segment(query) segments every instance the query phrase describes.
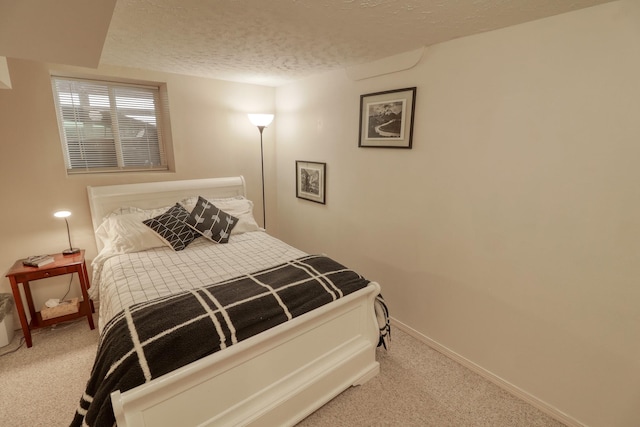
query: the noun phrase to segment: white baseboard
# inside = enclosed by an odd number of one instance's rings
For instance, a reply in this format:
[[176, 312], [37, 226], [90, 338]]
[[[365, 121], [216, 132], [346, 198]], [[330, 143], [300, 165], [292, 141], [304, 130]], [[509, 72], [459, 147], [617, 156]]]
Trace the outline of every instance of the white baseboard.
[[485, 369], [432, 339], [426, 336], [407, 325], [396, 319], [391, 316], [391, 324], [446, 356], [474, 372], [508, 392], [523, 400], [548, 415], [570, 427], [586, 427], [584, 424], [554, 407]]

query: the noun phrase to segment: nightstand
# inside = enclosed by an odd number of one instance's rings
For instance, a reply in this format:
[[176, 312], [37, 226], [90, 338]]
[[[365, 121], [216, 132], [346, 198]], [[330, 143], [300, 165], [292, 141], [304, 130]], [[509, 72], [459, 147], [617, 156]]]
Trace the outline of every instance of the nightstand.
[[[93, 309], [92, 301], [89, 299], [87, 290], [90, 286], [84, 257], [85, 251], [81, 249], [79, 253], [72, 255], [55, 254], [53, 262], [39, 268], [35, 267], [24, 266], [21, 260], [16, 261], [6, 275], [10, 281], [16, 307], [27, 347], [32, 347], [31, 330], [48, 326], [61, 322], [72, 320], [86, 316], [91, 329], [95, 329], [92, 315]], [[78, 274], [83, 300], [80, 304], [78, 312], [44, 320], [40, 312], [35, 309], [31, 293], [29, 281], [44, 279], [74, 273]], [[22, 283], [28, 309], [31, 316], [31, 322], [28, 323], [19, 287]]]

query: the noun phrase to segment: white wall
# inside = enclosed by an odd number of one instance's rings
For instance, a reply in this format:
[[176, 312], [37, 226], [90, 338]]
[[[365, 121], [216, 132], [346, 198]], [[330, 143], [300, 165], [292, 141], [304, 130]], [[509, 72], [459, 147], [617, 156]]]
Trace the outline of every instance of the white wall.
[[[0, 91], [0, 196], [3, 206], [0, 216], [0, 264], [7, 271], [15, 260], [34, 254], [60, 252], [67, 244], [65, 223], [53, 217], [53, 212], [62, 208], [71, 210], [70, 225], [73, 245], [86, 249], [87, 259], [92, 260], [96, 254], [86, 190], [87, 185], [107, 185], [125, 183], [217, 177], [243, 174], [247, 180], [248, 197], [258, 201], [255, 205], [255, 216], [260, 223], [262, 216], [260, 175], [260, 142], [258, 129], [250, 123], [246, 114], [250, 112], [274, 111], [275, 88], [145, 71], [110, 68], [95, 70], [57, 66], [33, 61], [9, 59], [8, 63], [13, 89]], [[91, 76], [167, 82], [175, 159], [175, 171], [168, 173], [145, 173], [66, 175], [49, 76], [51, 71], [80, 73]], [[67, 276], [31, 283], [37, 308], [49, 298], [62, 297], [69, 282]], [[265, 132], [265, 166], [268, 186], [275, 178], [275, 132]], [[11, 293], [8, 279], [2, 277], [0, 292]], [[268, 195], [274, 199], [267, 207], [275, 212], [275, 192]], [[75, 284], [70, 295], [78, 294]]]
[[[50, 86], [48, 64], [9, 59], [12, 89], [0, 91], [0, 197], [4, 203], [0, 219], [0, 260], [7, 269], [20, 256], [63, 249], [66, 239], [64, 225], [50, 215], [60, 207], [70, 208], [73, 245], [87, 248], [90, 260], [95, 254], [85, 186], [243, 174], [248, 180], [249, 197], [260, 201], [259, 132], [246, 120], [246, 112], [272, 111], [276, 95], [277, 119], [265, 133], [268, 222], [272, 233], [308, 252], [324, 252], [380, 282], [396, 320], [546, 403], [553, 410], [590, 426], [640, 426], [640, 339], [640, 189], [639, 146], [640, 126], [640, 2], [625, 0], [430, 47], [419, 65], [408, 71], [356, 82], [337, 71], [276, 89], [136, 70], [102, 69], [93, 74], [168, 82], [176, 165], [175, 173], [65, 176]], [[418, 89], [413, 150], [363, 149], [357, 147], [360, 94], [417, 85]], [[295, 159], [328, 162], [327, 206], [295, 199]], [[34, 283], [36, 305], [66, 289], [66, 280]], [[0, 284], [0, 292], [10, 292], [6, 277]], [[256, 218], [262, 218], [260, 202], [256, 202]]]
[[[411, 70], [354, 82], [341, 70], [277, 88], [278, 214], [280, 237], [308, 252], [324, 252], [380, 283], [396, 320], [505, 381], [568, 422], [603, 427], [640, 425], [640, 186], [640, 2], [628, 0], [612, 3], [429, 47], [420, 63]], [[358, 149], [359, 95], [417, 85], [414, 145], [413, 150]], [[327, 202], [325, 206], [295, 198], [295, 159], [327, 162]]]

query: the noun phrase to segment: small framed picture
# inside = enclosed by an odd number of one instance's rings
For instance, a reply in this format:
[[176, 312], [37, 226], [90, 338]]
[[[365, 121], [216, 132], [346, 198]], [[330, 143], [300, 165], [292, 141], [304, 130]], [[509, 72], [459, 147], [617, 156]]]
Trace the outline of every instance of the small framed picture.
[[416, 92], [416, 87], [400, 89], [361, 95], [360, 108], [360, 128], [359, 147], [402, 148], [412, 149], [413, 126]]
[[309, 200], [318, 203], [325, 204], [326, 167], [326, 163], [313, 162], [307, 161], [296, 161], [296, 196], [299, 198]]

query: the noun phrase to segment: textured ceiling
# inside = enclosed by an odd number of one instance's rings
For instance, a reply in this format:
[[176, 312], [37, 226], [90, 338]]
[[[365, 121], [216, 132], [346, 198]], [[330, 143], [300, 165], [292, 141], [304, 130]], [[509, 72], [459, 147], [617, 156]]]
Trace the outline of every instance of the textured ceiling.
[[611, 1], [604, 0], [117, 0], [100, 63], [275, 86], [314, 74], [361, 64], [444, 41], [538, 19]]

